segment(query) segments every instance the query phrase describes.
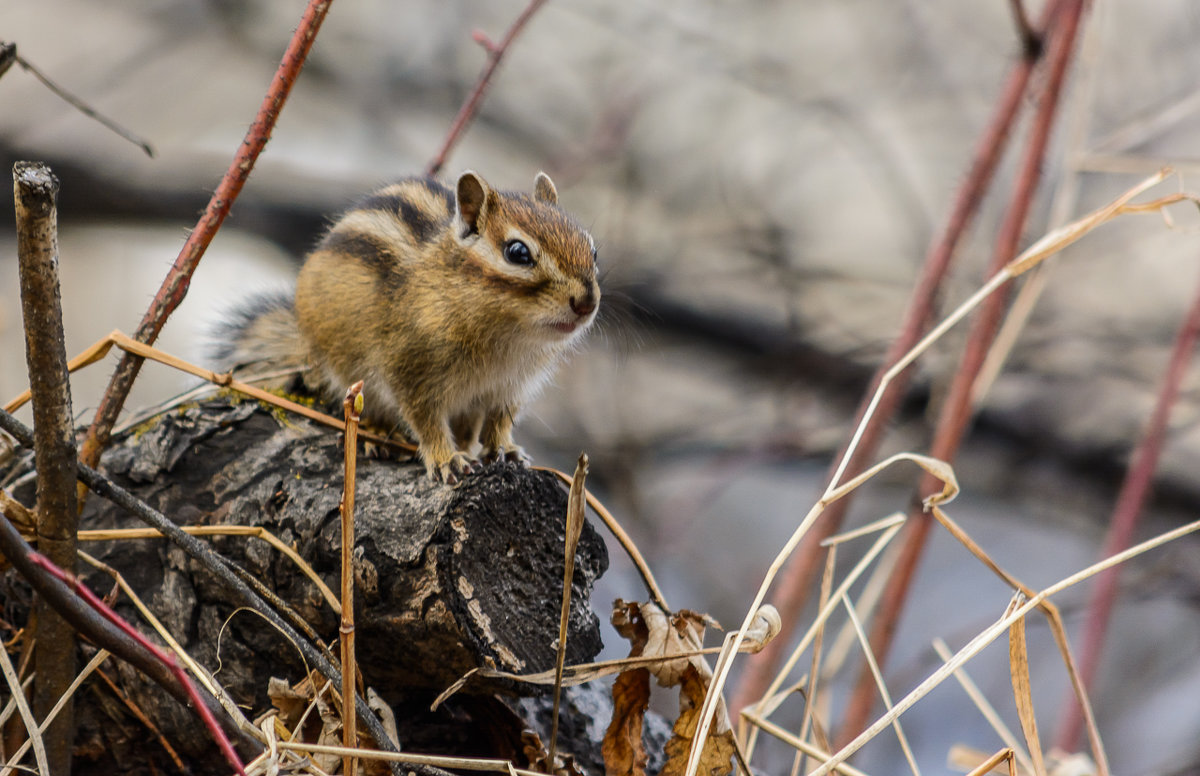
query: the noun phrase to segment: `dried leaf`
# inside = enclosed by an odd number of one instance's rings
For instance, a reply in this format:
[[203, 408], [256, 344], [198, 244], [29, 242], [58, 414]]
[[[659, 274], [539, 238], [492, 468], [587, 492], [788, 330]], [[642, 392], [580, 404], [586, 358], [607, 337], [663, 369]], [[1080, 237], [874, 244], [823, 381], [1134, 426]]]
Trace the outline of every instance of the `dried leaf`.
[[770, 604], [763, 604], [759, 609], [753, 621], [745, 632], [745, 639], [743, 650], [753, 653], [761, 651], [781, 630], [781, 618], [776, 608]]
[[294, 730], [303, 716], [305, 710], [312, 701], [312, 685], [307, 677], [299, 682], [294, 686], [288, 684], [286, 680], [271, 676], [268, 681], [268, 696], [273, 705], [279, 710], [278, 717], [289, 730]]
[[[689, 754], [699, 722], [700, 713], [709, 684], [710, 677], [702, 676], [695, 666], [688, 666], [681, 675], [680, 716], [673, 727], [673, 735], [666, 745], [667, 761], [660, 776], [682, 776], [686, 772]], [[719, 722], [726, 719], [722, 712], [703, 745], [697, 773], [706, 776], [723, 776], [732, 772], [732, 759], [735, 753], [735, 747], [732, 729]]]
[[642, 655], [648, 636], [647, 627], [641, 616], [639, 604], [618, 599], [613, 603], [613, 612], [610, 619], [611, 623], [620, 635], [631, 642], [630, 657], [637, 657]]
[[1042, 753], [1032, 699], [1029, 669], [1025, 635], [1025, 621], [1023, 617], [1015, 620], [1010, 628], [1010, 670], [1017, 711], [1037, 776], [1045, 776], [1046, 771]]
[[613, 703], [613, 717], [603, 739], [602, 750], [606, 776], [644, 776], [647, 762], [647, 755], [643, 745], [643, 724], [650, 697], [650, 672], [643, 667], [622, 672], [615, 680], [612, 691]]
[[[643, 725], [650, 694], [649, 670], [645, 668], [623, 670], [614, 682], [612, 693], [613, 701], [613, 715], [603, 740], [602, 751], [607, 776], [643, 776], [647, 758], [642, 742]], [[638, 657], [642, 655], [648, 640], [648, 629], [638, 604], [617, 599], [614, 603], [611, 621], [618, 633], [631, 642], [629, 657]]]
[[[663, 776], [681, 776], [686, 770], [689, 752], [699, 724], [700, 711], [712, 677], [711, 668], [701, 655], [671, 658], [681, 653], [691, 653], [702, 648], [706, 626], [719, 626], [710, 616], [685, 610], [669, 616], [654, 603], [630, 604], [619, 600], [615, 603], [612, 621], [620, 634], [632, 642], [630, 657], [659, 656], [666, 659], [645, 668], [663, 687], [680, 686], [680, 716], [674, 726], [674, 735], [666, 746], [667, 762], [662, 772]], [[635, 680], [633, 675], [644, 669], [624, 671], [614, 686], [614, 719], [605, 738], [606, 774], [640, 776], [644, 773], [645, 757], [641, 749], [642, 714], [649, 695], [648, 677]], [[735, 743], [723, 701], [718, 702], [716, 721], [702, 748], [699, 772], [707, 776], [722, 776], [731, 772]]]

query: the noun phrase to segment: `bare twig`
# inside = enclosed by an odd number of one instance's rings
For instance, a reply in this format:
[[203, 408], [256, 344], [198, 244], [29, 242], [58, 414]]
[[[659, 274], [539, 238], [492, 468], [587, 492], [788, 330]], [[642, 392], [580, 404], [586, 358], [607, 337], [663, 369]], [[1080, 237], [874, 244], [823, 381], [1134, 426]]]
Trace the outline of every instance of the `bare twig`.
[[[13, 168], [21, 295], [34, 419], [38, 509], [36, 513], [36, 530], [40, 549], [54, 564], [69, 570], [74, 568], [77, 515], [75, 492], [76, 455], [59, 288], [56, 201], [60, 184], [47, 165], [34, 162], [17, 162]], [[36, 607], [34, 714], [43, 719], [64, 693], [75, 671], [75, 637], [68, 624], [40, 600]], [[73, 705], [70, 701], [44, 735], [51, 756], [50, 767], [54, 773], [70, 773], [73, 735]]]
[[[856, 446], [843, 451], [831, 472], [829, 480], [835, 484], [844, 476], [858, 475], [874, 458], [879, 444], [905, 394], [911, 373], [907, 368], [894, 377], [876, 403], [873, 398], [888, 371], [919, 342], [928, 329], [937, 298], [959, 244], [978, 211], [1005, 148], [1023, 101], [1037, 58], [1027, 55], [1015, 64], [1002, 89], [994, 113], [976, 147], [969, 173], [958, 192], [941, 235], [929, 250], [897, 335], [859, 404], [856, 426], [873, 407], [873, 413]], [[831, 504], [824, 517], [805, 538], [797, 557], [788, 567], [771, 602], [782, 612], [798, 612], [813, 588], [812, 581], [823, 555], [822, 542], [838, 531], [853, 497]], [[730, 707], [735, 711], [759, 700], [784, 656], [798, 618], [788, 615], [783, 633], [758, 657], [748, 662]], [[1045, 22], [1058, 0], [1050, 0], [1043, 14], [1042, 28]]]
[[[1150, 420], [1136, 449], [1114, 506], [1101, 555], [1105, 557], [1124, 550], [1132, 541], [1145, 500], [1151, 487], [1166, 434], [1170, 413], [1176, 401], [1200, 332], [1200, 287], [1198, 287], [1189, 312], [1177, 335]], [[1090, 687], [1098, 666], [1112, 609], [1118, 592], [1119, 569], [1114, 569], [1097, 577], [1089, 600], [1080, 661], [1080, 672], [1085, 686]], [[1075, 751], [1082, 722], [1078, 705], [1073, 696], [1066, 701], [1057, 734], [1056, 745], [1065, 751]]]
[[[1085, 4], [1082, 0], [1062, 0], [1063, 5], [1054, 17], [1047, 60], [1048, 71], [1037, 112], [988, 272], [989, 277], [1003, 269], [1015, 255], [1041, 174], [1050, 135]], [[1007, 286], [990, 296], [972, 323], [965, 350], [940, 413], [931, 447], [931, 455], [941, 461], [953, 461], [973, 413], [972, 388], [1004, 314], [1011, 287]], [[877, 659], [884, 663], [932, 522], [929, 514], [918, 505], [911, 509], [900, 559], [872, 629], [872, 647]], [[875, 687], [869, 669], [864, 666], [846, 712], [839, 741], [844, 742], [861, 730], [869, 717], [875, 696]], [[923, 477], [917, 496], [941, 484], [928, 477]]]
[[[310, 0], [254, 120], [229, 167], [143, 318], [134, 338], [148, 344], [153, 343], [169, 316], [185, 297], [193, 274], [206, 249], [223, 222], [265, 145], [310, 49], [332, 0]], [[103, 449], [108, 445], [112, 429], [141, 366], [143, 359], [126, 354], [122, 358], [107, 387], [82, 447], [81, 460], [89, 466], [95, 466]]]
[[[356, 669], [355, 648], [353, 551], [355, 546], [354, 507], [356, 468], [357, 434], [364, 402], [362, 393], [363, 381], [359, 380], [347, 390], [343, 403], [345, 423], [344, 438], [344, 487], [340, 505], [341, 523], [341, 600], [340, 651], [342, 671], [342, 709], [343, 745], [350, 749], [357, 748], [357, 725], [354, 702]], [[343, 775], [356, 776], [358, 759], [347, 753], [343, 758]]]
[[18, 53], [16, 43], [0, 42], [0, 76], [16, 62], [52, 92], [85, 115], [97, 121], [121, 137], [138, 146], [150, 157], [154, 158], [154, 151], [149, 142], [97, 111], [81, 99], [60, 86]]
[[552, 709], [552, 721], [547, 760], [550, 770], [557, 770], [556, 753], [562, 683], [565, 660], [575, 559], [584, 521], [584, 485], [588, 472], [589, 461], [585, 452], [580, 454], [570, 488], [565, 526], [563, 587]]
[[453, 148], [457, 143], [474, 117], [502, 59], [516, 37], [535, 12], [544, 4], [547, 0], [530, 0], [528, 5], [512, 24], [499, 44], [494, 43], [483, 32], [476, 31], [472, 37], [487, 51], [487, 59], [472, 90], [453, 121], [440, 149], [425, 171], [428, 176], [435, 176], [440, 172]]

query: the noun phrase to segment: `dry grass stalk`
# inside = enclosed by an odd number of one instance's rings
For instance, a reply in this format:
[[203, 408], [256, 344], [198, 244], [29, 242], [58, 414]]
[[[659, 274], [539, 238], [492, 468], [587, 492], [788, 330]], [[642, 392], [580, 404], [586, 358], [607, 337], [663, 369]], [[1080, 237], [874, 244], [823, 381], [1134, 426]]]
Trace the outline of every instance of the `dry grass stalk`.
[[[904, 519], [903, 513], [893, 516], [840, 536], [830, 538], [835, 546], [843, 541], [865, 535], [864, 530], [868, 528], [881, 534], [831, 595], [823, 598], [816, 617], [781, 669], [777, 673], [764, 694], [752, 707], [755, 717], [763, 718], [773, 713], [784, 700], [792, 694], [792, 688], [781, 690], [784, 683], [809, 645], [814, 642], [823, 630], [828, 619], [836, 608], [838, 599], [843, 596], [888, 545], [899, 531]], [[748, 756], [752, 756], [757, 740], [757, 729], [751, 728], [745, 746], [748, 751]], [[815, 702], [815, 696], [810, 693], [807, 697], [809, 704]]]
[[836, 608], [839, 600], [868, 568], [875, 559], [888, 545], [899, 531], [903, 521], [902, 515], [900, 520], [890, 520], [881, 524], [880, 535], [870, 548], [856, 564], [822, 607], [808, 630], [797, 645], [789, 659], [777, 674], [761, 700], [753, 707], [756, 714], [764, 714], [800, 658]]
[[[343, 744], [349, 749], [357, 748], [357, 724], [354, 699], [356, 694], [355, 679], [357, 673], [355, 650], [353, 549], [355, 545], [354, 509], [358, 428], [364, 403], [362, 392], [363, 383], [360, 379], [347, 390], [343, 403], [345, 421], [344, 444], [344, 484], [340, 507], [341, 529], [341, 590], [340, 655], [342, 671], [342, 720]], [[357, 759], [349, 754], [343, 756], [343, 775], [355, 776], [357, 769]]]
[[981, 632], [876, 721], [809, 775], [824, 776], [890, 724], [892, 720], [903, 713], [996, 639], [1008, 631], [1012, 624], [1043, 604], [1049, 598], [1106, 570], [1200, 529], [1200, 520], [1164, 533], [1090, 566], [1043, 589]]
[[[847, 596], [843, 595], [841, 599], [865, 657], [880, 696], [889, 711], [892, 707], [892, 701], [881, 671], [871, 648], [869, 639]], [[920, 771], [897, 716], [892, 721], [896, 736], [910, 769], [915, 776], [920, 776]]]
[[[344, 421], [233, 378], [228, 374], [217, 373], [200, 367], [131, 338], [119, 330], [114, 330], [73, 359], [68, 364], [68, 370], [72, 372], [103, 359], [114, 346], [141, 359], [153, 360], [202, 379], [307, 418], [325, 426], [343, 431]], [[359, 436], [374, 443], [414, 451], [412, 445], [360, 430]], [[28, 390], [8, 401], [4, 408], [8, 412], [14, 412], [30, 399]]]
[[[888, 424], [900, 405], [911, 373], [903, 369], [890, 376], [893, 365], [914, 347], [929, 327], [936, 301], [962, 239], [976, 215], [999, 164], [1020, 110], [1027, 103], [1026, 94], [1038, 57], [1026, 47], [1023, 56], [1014, 63], [997, 98], [996, 107], [974, 150], [967, 175], [956, 194], [943, 230], [929, 250], [908, 303], [898, 332], [859, 405], [857, 417], [866, 425], [863, 433], [857, 437], [855, 451], [848, 448], [839, 460], [837, 472], [845, 467], [852, 473], [863, 470], [874, 457]], [[818, 523], [785, 573], [773, 601], [782, 611], [797, 611], [809, 593], [819, 554], [820, 540], [838, 531], [851, 499], [847, 499], [832, 505], [824, 521]], [[784, 638], [762, 659], [748, 663], [733, 708], [742, 708], [762, 695], [771, 671], [777, 666], [794, 627], [790, 620]], [[1043, 7], [1037, 29], [1045, 31], [1058, 2], [1049, 2]], [[830, 475], [830, 483], [841, 477], [840, 473]]]
[[1014, 753], [1011, 748], [1006, 748], [997, 752], [982, 762], [970, 772], [967, 776], [982, 776], [991, 772], [1001, 763], [1006, 763], [1009, 776], [1016, 776]]
[[[1071, 649], [1065, 626], [1058, 608], [1051, 601], [1046, 601], [1039, 607], [1047, 619], [1069, 677], [1074, 695], [1082, 712], [1085, 728], [1087, 732], [1092, 755], [1098, 774], [1105, 776], [1109, 773], [1107, 758], [1099, 733], [1085, 683], [1079, 671]], [[960, 526], [936, 506], [932, 511], [935, 519], [944, 527], [977, 558], [1015, 590], [1028, 597], [1032, 597], [1034, 592], [999, 567]]]
[[[759, 715], [754, 710], [744, 709], [741, 713], [742, 717], [755, 727], [806, 754], [822, 762], [826, 762], [833, 756], [826, 750], [818, 747], [799, 737], [782, 727]], [[833, 770], [845, 776], [868, 776], [865, 773], [845, 763], [838, 763]]]
[[46, 750], [39, 727], [27, 702], [15, 669], [9, 657], [6, 649], [0, 648], [0, 669], [9, 687], [11, 699], [16, 703], [16, 707], [24, 725], [35, 755], [35, 759], [40, 773], [50, 773]]
[[[1019, 744], [1014, 734], [1004, 723], [994, 708], [986, 699], [965, 669], [958, 669], [953, 675], [984, 718], [998, 735], [1007, 748], [1013, 751], [1014, 756], [1026, 772], [1033, 773], [1033, 761]], [[931, 642], [934, 650], [943, 661], [950, 660], [952, 654], [945, 642], [938, 637]]]
[[[10, 691], [10, 698], [0, 710], [0, 729], [7, 725], [13, 714], [17, 712], [16, 694]], [[21, 684], [22, 693], [27, 693], [33, 681], [32, 673], [25, 678]], [[15, 642], [20, 636], [14, 637]], [[18, 667], [18, 676], [21, 671]]]
[[[585, 490], [584, 495], [586, 502], [618, 541], [636, 568], [653, 600], [664, 610], [670, 609], [644, 557], [632, 539], [606, 507], [592, 494]], [[535, 466], [534, 469], [551, 472], [569, 486], [572, 482], [572, 478], [561, 471], [546, 467]]]
[[[816, 706], [824, 639], [825, 623], [821, 623], [814, 637], [808, 683], [803, 695], [806, 700], [804, 713], [801, 724], [800, 737], [806, 738], [811, 727], [815, 732], [820, 746], [827, 751], [830, 747], [819, 720], [816, 716]], [[818, 605], [822, 610], [830, 600], [838, 543], [829, 547], [818, 599]], [[803, 753], [798, 752], [794, 762], [793, 776], [799, 771], [803, 770], [805, 759]]]
[[[1133, 187], [1104, 207], [1047, 234], [1009, 262], [928, 334], [884, 375], [839, 464], [834, 477], [819, 501], [809, 511], [769, 568], [743, 624], [744, 630], [785, 561], [826, 506], [864, 483], [884, 468], [901, 460], [912, 460], [942, 483], [942, 492], [928, 499], [925, 506], [929, 511], [951, 499], [958, 489], [951, 468], [941, 461], [909, 453], [891, 457], [844, 483], [840, 482], [883, 394], [893, 380], [985, 299], [1013, 279], [1117, 216], [1130, 213], [1161, 212], [1169, 205], [1184, 201], [1197, 202], [1191, 195], [1176, 193], [1145, 203], [1132, 203], [1135, 198], [1166, 179], [1170, 171], [1163, 170]], [[701, 719], [699, 739], [703, 737], [729, 670], [729, 659], [722, 654]], [[855, 751], [878, 732], [873, 724], [841, 751]], [[694, 748], [685, 776], [695, 776], [698, 754]], [[730, 656], [737, 651], [739, 632], [731, 642]], [[778, 678], [768, 697], [783, 683]], [[1048, 595], [1031, 598], [1040, 604]], [[823, 772], [827, 772], [829, 765], [822, 765]]]
[[573, 576], [576, 556], [584, 522], [584, 486], [588, 472], [589, 459], [585, 452], [579, 456], [569, 492], [565, 531], [563, 586], [552, 705], [552, 722], [547, 761], [552, 770], [557, 767], [556, 757], [562, 684], [566, 653]]
[[546, 776], [532, 771], [514, 768], [508, 760], [484, 758], [464, 758], [383, 751], [357, 748], [352, 750], [345, 747], [290, 741], [278, 741], [274, 744], [281, 750], [314, 754], [351, 755], [363, 760], [403, 763], [465, 770], [525, 774], [536, 776]]
[[[1033, 764], [1033, 773], [1037, 776], [1046, 776], [1046, 769], [1033, 705], [1028, 656], [1025, 634], [1025, 619], [1015, 620], [1009, 630], [1009, 653], [1010, 673], [1018, 715]], [[1018, 592], [1010, 606], [1014, 607], [1020, 603], [1023, 598]]]
[[32, 745], [41, 740], [41, 737], [74, 695], [78, 688], [111, 654], [101, 648], [68, 686], [65, 691], [43, 719], [37, 730], [37, 735], [29, 738], [14, 752], [0, 772], [0, 776], [8, 776], [13, 771]]

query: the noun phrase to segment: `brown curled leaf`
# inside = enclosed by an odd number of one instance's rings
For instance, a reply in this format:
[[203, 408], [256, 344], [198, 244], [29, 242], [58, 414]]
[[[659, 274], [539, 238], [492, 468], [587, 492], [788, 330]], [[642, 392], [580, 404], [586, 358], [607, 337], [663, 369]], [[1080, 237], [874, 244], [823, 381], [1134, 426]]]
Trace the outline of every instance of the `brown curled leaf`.
[[642, 776], [646, 773], [647, 755], [643, 745], [643, 724], [650, 697], [650, 672], [643, 667], [622, 672], [615, 680], [612, 691], [613, 703], [613, 717], [603, 739], [602, 750], [606, 776]]
[[[648, 706], [650, 691], [650, 671], [644, 667], [621, 671], [613, 685], [613, 716], [602, 743], [602, 753], [605, 764], [606, 776], [644, 776], [647, 756], [642, 743], [644, 716]], [[629, 657], [638, 657], [642, 655], [649, 637], [649, 631], [639, 604], [618, 599], [614, 602], [611, 622], [618, 633], [631, 642]]]

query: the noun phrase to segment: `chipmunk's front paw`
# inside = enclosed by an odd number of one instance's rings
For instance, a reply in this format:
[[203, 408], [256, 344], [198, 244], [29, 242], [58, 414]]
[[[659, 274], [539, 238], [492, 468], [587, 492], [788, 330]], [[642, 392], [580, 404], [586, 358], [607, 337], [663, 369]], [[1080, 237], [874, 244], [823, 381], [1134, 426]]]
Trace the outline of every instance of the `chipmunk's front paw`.
[[508, 462], [517, 463], [526, 467], [532, 464], [532, 459], [519, 445], [511, 444], [495, 449], [486, 451], [482, 457], [482, 461], [487, 464], [494, 463], [501, 460]]
[[433, 479], [441, 481], [449, 485], [455, 485], [464, 477], [475, 472], [480, 462], [465, 453], [456, 452], [446, 461], [429, 467], [430, 475]]

